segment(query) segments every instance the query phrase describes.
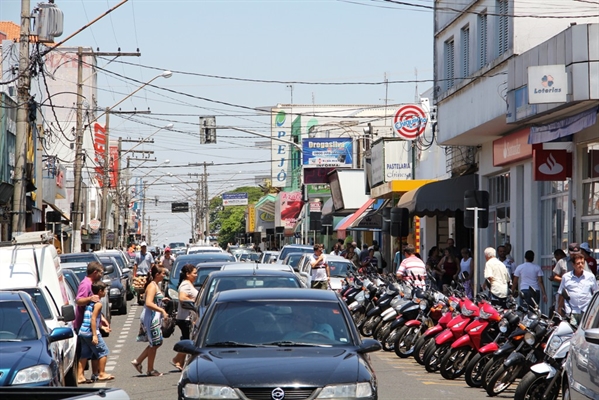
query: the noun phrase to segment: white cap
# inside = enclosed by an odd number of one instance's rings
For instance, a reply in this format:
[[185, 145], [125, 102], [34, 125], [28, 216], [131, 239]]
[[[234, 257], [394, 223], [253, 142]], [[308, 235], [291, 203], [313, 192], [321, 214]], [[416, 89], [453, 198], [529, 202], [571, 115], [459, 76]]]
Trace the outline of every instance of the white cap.
[[145, 242], [141, 242], [140, 247], [148, 246], [146, 245], [148, 244], [144, 241]]

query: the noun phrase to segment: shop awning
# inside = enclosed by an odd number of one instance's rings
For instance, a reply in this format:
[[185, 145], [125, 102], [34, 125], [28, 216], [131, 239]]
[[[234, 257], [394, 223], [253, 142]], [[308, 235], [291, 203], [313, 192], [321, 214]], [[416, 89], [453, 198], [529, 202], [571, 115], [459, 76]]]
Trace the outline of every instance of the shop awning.
[[383, 221], [382, 210], [386, 207], [390, 200], [378, 200], [371, 206], [373, 207], [369, 209], [354, 221], [347, 229], [357, 231], [378, 231], [382, 230], [382, 225]]
[[457, 210], [463, 210], [464, 206], [464, 192], [467, 190], [477, 190], [478, 184], [478, 175], [472, 174], [430, 183], [418, 188], [404, 193], [397, 204], [397, 207], [408, 209], [411, 215], [421, 216], [429, 216], [444, 215], [453, 216]]
[[351, 214], [350, 218], [346, 219], [344, 223], [339, 225], [336, 230], [338, 237], [345, 236], [345, 232], [352, 223], [359, 217], [368, 212], [369, 207], [374, 203], [376, 199], [368, 199], [355, 213]]
[[266, 212], [272, 215], [276, 214], [275, 213], [275, 205], [276, 195], [271, 194], [267, 194], [269, 195], [264, 196], [256, 203], [255, 208], [255, 209]]
[[395, 195], [396, 196], [399, 194], [414, 190], [422, 186], [437, 181], [435, 180], [392, 180], [394, 181], [387, 182], [375, 187], [371, 188], [371, 197], [379, 199], [382, 198], [391, 198]]
[[333, 230], [336, 231], [338, 231], [340, 227], [344, 225], [350, 218], [353, 218], [354, 213], [352, 213], [342, 218], [335, 226]]
[[54, 211], [59, 213], [63, 219], [67, 221], [67, 222], [71, 222], [68, 216], [59, 208], [55, 205], [44, 200], [43, 203], [53, 209]]

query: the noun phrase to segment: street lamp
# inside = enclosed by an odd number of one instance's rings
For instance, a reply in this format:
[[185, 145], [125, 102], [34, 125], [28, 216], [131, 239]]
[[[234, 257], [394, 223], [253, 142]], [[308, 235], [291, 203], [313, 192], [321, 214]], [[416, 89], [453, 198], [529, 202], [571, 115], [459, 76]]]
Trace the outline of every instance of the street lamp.
[[[78, 139], [76, 145], [76, 159], [74, 196], [73, 223], [73, 243], [72, 248], [78, 251], [81, 249], [81, 222], [82, 218], [81, 207], [81, 185], [82, 169], [83, 165], [82, 160], [83, 155], [82, 146], [82, 131], [78, 133]], [[108, 118], [108, 112], [129, 98], [159, 77], [169, 78], [173, 73], [169, 71], [164, 71], [147, 82], [115, 104], [111, 107], [107, 108], [105, 112], [93, 119], [90, 123], [97, 121], [100, 117], [106, 114], [105, 151], [104, 158], [105, 175], [104, 179], [106, 179], [109, 155], [109, 141]], [[102, 247], [105, 248], [106, 235], [107, 213], [106, 199], [107, 195], [107, 186], [105, 182], [103, 186], [103, 202], [105, 214], [102, 216], [104, 228], [102, 231], [102, 239], [103, 237]]]

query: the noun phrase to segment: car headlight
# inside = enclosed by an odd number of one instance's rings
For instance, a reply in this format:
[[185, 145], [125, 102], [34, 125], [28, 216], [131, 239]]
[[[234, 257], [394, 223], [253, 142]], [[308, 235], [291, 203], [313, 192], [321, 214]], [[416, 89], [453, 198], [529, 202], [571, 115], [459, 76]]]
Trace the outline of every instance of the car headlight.
[[498, 325], [500, 332], [505, 333], [506, 333], [508, 329], [509, 323], [506, 318], [502, 318]]
[[536, 339], [534, 334], [530, 332], [527, 332], [524, 336], [524, 340], [527, 344], [531, 346], [534, 345]]
[[183, 389], [183, 394], [186, 398], [199, 399], [239, 399], [239, 397], [232, 387], [226, 386], [218, 386], [198, 384], [187, 383]]
[[369, 382], [361, 382], [363, 383], [346, 384], [332, 385], [328, 385], [324, 387], [317, 397], [321, 399], [328, 398], [367, 398], [372, 396], [372, 388]]
[[37, 365], [30, 367], [26, 368], [19, 371], [18, 372], [12, 382], [12, 385], [18, 385], [27, 384], [38, 383], [46, 381], [50, 381], [52, 376], [51, 371], [49, 366], [45, 365]]
[[545, 352], [549, 357], [553, 357], [561, 345], [563, 341], [561, 337], [557, 335], [553, 335], [553, 336], [549, 342], [545, 350]]
[[120, 295], [120, 289], [116, 288], [111, 288], [109, 292], [109, 295], [113, 296], [114, 295]]

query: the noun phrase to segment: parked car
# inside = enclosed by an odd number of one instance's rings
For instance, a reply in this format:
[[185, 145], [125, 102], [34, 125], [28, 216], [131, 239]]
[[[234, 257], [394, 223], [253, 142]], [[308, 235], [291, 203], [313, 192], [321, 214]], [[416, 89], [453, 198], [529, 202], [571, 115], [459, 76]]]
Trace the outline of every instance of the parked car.
[[187, 254], [206, 253], [224, 253], [224, 251], [219, 247], [210, 246], [206, 245], [191, 245], [187, 250]]
[[[87, 263], [83, 262], [70, 262], [66, 263], [61, 263], [62, 270], [67, 282], [71, 285], [76, 284], [74, 291], [75, 299], [78, 292], [78, 288], [80, 281], [86, 277], [87, 271]], [[102, 314], [110, 325], [111, 320], [111, 311], [110, 302], [108, 296], [106, 296], [101, 299], [102, 307]], [[103, 337], [108, 337], [110, 333], [105, 331], [101, 328], [101, 333]], [[75, 283], [74, 279], [78, 279]]]
[[288, 244], [283, 247], [280, 252], [277, 262], [279, 263], [283, 263], [288, 254], [300, 252], [301, 253], [314, 253], [314, 247], [310, 245]]
[[216, 295], [207, 309], [196, 339], [179, 341], [174, 347], [175, 351], [186, 353], [189, 357], [178, 384], [178, 399], [200, 398], [206, 394], [219, 394], [221, 398], [273, 398], [277, 399], [312, 398], [346, 398], [377, 399], [377, 381], [367, 353], [380, 350], [381, 346], [378, 341], [371, 339], [362, 340], [343, 301], [334, 292], [319, 290], [289, 289], [241, 289], [221, 292]]
[[3, 354], [0, 358], [0, 386], [26, 385], [45, 386], [65, 386], [65, 380], [64, 371], [69, 368], [61, 356], [57, 342], [75, 337], [71, 327], [57, 327], [50, 331], [47, 326], [39, 310], [29, 295], [22, 291], [0, 291], [0, 354]]
[[100, 259], [105, 268], [105, 270], [110, 272], [104, 274], [103, 281], [108, 285], [109, 289], [108, 295], [111, 309], [116, 309], [118, 314], [122, 315], [127, 314], [127, 293], [128, 276], [123, 275], [120, 267], [117, 261], [114, 257], [100, 256]]
[[299, 271], [299, 262], [306, 253], [298, 252], [292, 252], [294, 253], [289, 253], [285, 259], [283, 260], [283, 264], [286, 264], [291, 266], [295, 269], [293, 270]]
[[599, 291], [594, 296], [573, 337], [572, 337], [565, 367], [565, 379], [563, 379], [563, 400], [595, 399], [599, 399]]
[[82, 252], [78, 253], [68, 253], [59, 255], [61, 263], [67, 262], [71, 262], [88, 263], [94, 261], [100, 262], [99, 256], [95, 253], [91, 252]]
[[132, 272], [132, 268], [135, 261], [130, 259], [127, 253], [116, 249], [110, 250], [97, 251], [94, 253], [100, 257], [105, 256], [114, 257], [117, 261], [121, 269], [122, 275], [126, 277], [127, 281], [127, 288], [126, 286], [127, 294], [127, 300], [132, 300], [134, 296], [132, 289], [132, 283], [133, 279]]
[[293, 272], [288, 270], [266, 269], [237, 269], [233, 268], [211, 272], [206, 279], [195, 301], [194, 306], [197, 317], [194, 324], [196, 332], [197, 326], [203, 315], [205, 310], [215, 295], [221, 291], [237, 289], [258, 288], [299, 288], [303, 287], [301, 280]]
[[[343, 280], [347, 278], [348, 273], [355, 272], [357, 269], [353, 262], [340, 256], [330, 255], [326, 255], [326, 261], [330, 270], [330, 278], [329, 285], [332, 290], [337, 290], [341, 289]], [[308, 278], [306, 283], [308, 287], [310, 287], [311, 281], [311, 273], [310, 254], [306, 253], [298, 263], [298, 272], [307, 274]]]
[[271, 263], [275, 263], [278, 259], [280, 253], [277, 251], [264, 251], [261, 256], [258, 262], [262, 264]]

